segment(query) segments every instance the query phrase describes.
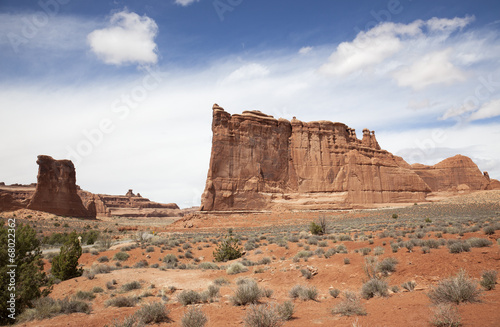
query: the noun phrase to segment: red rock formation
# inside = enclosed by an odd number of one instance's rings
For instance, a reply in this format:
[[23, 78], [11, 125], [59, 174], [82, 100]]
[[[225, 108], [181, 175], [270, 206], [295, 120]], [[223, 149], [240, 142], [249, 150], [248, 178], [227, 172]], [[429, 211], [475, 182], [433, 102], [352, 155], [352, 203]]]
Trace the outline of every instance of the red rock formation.
[[95, 214], [89, 212], [83, 204], [81, 199], [77, 193], [76, 176], [74, 165], [70, 160], [54, 160], [51, 156], [39, 155], [37, 162], [39, 169], [37, 179], [38, 180], [35, 192], [28, 206], [28, 209], [37, 210], [52, 213], [58, 215], [83, 218], [95, 218]]
[[416, 164], [412, 165], [412, 169], [428, 184], [432, 191], [449, 191], [458, 190], [460, 185], [460, 190], [487, 190], [491, 182], [489, 176], [486, 172], [483, 174], [475, 163], [468, 157], [460, 155], [457, 155], [446, 159], [433, 166], [428, 166], [420, 164]]
[[286, 208], [328, 209], [358, 205], [391, 202], [408, 202], [423, 201], [430, 189], [402, 158], [394, 156], [387, 151], [381, 150], [373, 132], [364, 129], [362, 140], [357, 139], [355, 131], [344, 124], [325, 121], [304, 123], [294, 118], [291, 122], [264, 114], [258, 111], [245, 111], [240, 115], [231, 115], [218, 106], [214, 104], [212, 129], [213, 133], [211, 158], [206, 187], [202, 197], [202, 210], [256, 210]]
[[132, 191], [131, 189], [126, 195], [115, 195], [95, 194], [81, 190], [79, 193], [81, 197], [91, 208], [94, 207], [96, 212], [97, 217], [109, 217], [113, 216], [124, 217], [180, 217], [184, 215], [176, 203], [164, 204], [151, 201], [138, 195], [131, 195]]

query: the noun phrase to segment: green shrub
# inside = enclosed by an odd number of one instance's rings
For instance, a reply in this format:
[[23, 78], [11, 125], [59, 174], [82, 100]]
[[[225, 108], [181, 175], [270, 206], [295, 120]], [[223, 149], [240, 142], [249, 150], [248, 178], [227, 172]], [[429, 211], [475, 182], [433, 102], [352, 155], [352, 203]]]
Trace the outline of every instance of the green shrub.
[[182, 327], [204, 327], [208, 321], [207, 317], [200, 308], [194, 307], [190, 307], [186, 313], [185, 313], [181, 319], [181, 323]]
[[307, 279], [311, 279], [312, 277], [312, 272], [308, 269], [304, 268], [300, 270], [301, 273], [303, 277], [305, 277]]
[[369, 299], [375, 296], [388, 296], [388, 285], [386, 281], [380, 279], [374, 278], [370, 279], [370, 280], [363, 284], [361, 292], [362, 297], [366, 299]]
[[346, 257], [344, 259], [344, 264], [350, 264], [350, 259]]
[[238, 245], [238, 240], [232, 236], [230, 232], [221, 243], [217, 247], [215, 251], [213, 252], [214, 260], [220, 262], [224, 262], [240, 258], [243, 254]]
[[468, 243], [459, 241], [460, 242], [455, 242], [448, 245], [449, 251], [451, 253], [457, 253], [466, 252], [470, 252], [470, 246]]
[[340, 303], [333, 308], [332, 312], [334, 315], [339, 314], [344, 316], [363, 315], [367, 315], [366, 311], [359, 298], [355, 293], [346, 291], [344, 293], [344, 297]]
[[262, 296], [261, 291], [258, 286], [256, 282], [252, 280], [248, 280], [248, 281], [242, 284], [238, 285], [237, 290], [236, 288], [234, 295], [230, 299], [233, 305], [244, 305], [252, 303], [257, 303]]
[[33, 301], [32, 308], [26, 310], [16, 318], [20, 322], [35, 320], [41, 320], [54, 317], [54, 316], [79, 312], [88, 314], [91, 310], [91, 306], [86, 302], [75, 300], [70, 300], [67, 298], [56, 300], [49, 297], [43, 297]]
[[478, 302], [481, 294], [481, 290], [477, 288], [476, 282], [470, 278], [464, 270], [460, 270], [457, 275], [439, 282], [438, 285], [432, 288], [428, 295], [432, 302], [436, 304], [445, 303], [454, 303], [458, 304], [462, 302]]
[[494, 289], [497, 282], [497, 271], [493, 270], [488, 270], [490, 271], [485, 271], [482, 273], [482, 277], [480, 281], [480, 285], [486, 290], [492, 290]]
[[137, 311], [136, 311], [135, 315], [139, 321], [145, 324], [156, 324], [164, 322], [169, 322], [170, 320], [169, 316], [170, 311], [166, 307], [165, 305], [157, 302], [158, 303], [153, 303], [147, 304], [143, 306]]
[[177, 297], [178, 301], [184, 306], [201, 302], [201, 294], [193, 290], [183, 290]]
[[53, 276], [63, 281], [72, 278], [81, 276], [84, 270], [78, 267], [78, 261], [82, 253], [82, 249], [79, 242], [77, 234], [73, 231], [70, 235], [68, 241], [64, 243], [60, 250], [59, 254], [53, 258], [52, 263], [51, 272]]
[[289, 292], [290, 297], [293, 298], [298, 298], [305, 301], [308, 300], [313, 300], [315, 301], [318, 295], [318, 290], [313, 286], [309, 287], [300, 285], [295, 285]]
[[230, 284], [230, 282], [227, 278], [223, 277], [219, 277], [217, 278], [212, 282], [216, 285], [221, 285]]
[[399, 218], [398, 217], [398, 216], [395, 212], [393, 215], [392, 213], [392, 218], [395, 219]]
[[242, 264], [238, 262], [234, 262], [228, 267], [226, 271], [228, 275], [236, 274], [248, 271], [248, 268], [246, 267]]
[[278, 306], [278, 311], [280, 318], [284, 321], [290, 320], [292, 318], [294, 311], [294, 304], [290, 301], [286, 301], [283, 304], [279, 305]]
[[481, 238], [471, 238], [467, 240], [467, 243], [472, 247], [477, 248], [484, 247], [488, 247], [492, 245], [492, 243], [490, 240]]
[[395, 272], [396, 270], [396, 268], [395, 268], [398, 262], [397, 259], [391, 257], [387, 257], [379, 263], [378, 263], [377, 267], [377, 271], [386, 276], [388, 273]]
[[219, 266], [216, 264], [212, 262], [201, 262], [198, 266], [199, 269], [208, 270], [219, 270]]
[[114, 255], [113, 259], [119, 261], [123, 261], [127, 260], [130, 256], [128, 253], [121, 251], [119, 252], [118, 252]]
[[98, 286], [96, 286], [92, 288], [92, 292], [95, 293], [103, 293], [104, 291], [104, 289]]
[[483, 230], [486, 235], [492, 235], [494, 234], [496, 230], [495, 226], [489, 225], [485, 227], [484, 228]]
[[127, 283], [123, 285], [122, 284], [121, 290], [125, 292], [141, 288], [141, 286], [140, 282], [136, 281], [132, 281], [132, 282]]
[[113, 297], [106, 301], [105, 304], [106, 306], [121, 307], [134, 307], [138, 301], [138, 297], [129, 297], [120, 296], [116, 297]]
[[171, 264], [176, 263], [178, 262], [178, 258], [173, 254], [168, 254], [164, 256], [162, 260], [164, 263]]
[[[36, 231], [31, 226], [22, 224], [16, 225], [9, 221], [10, 225], [6, 225], [2, 219], [0, 222], [0, 242], [2, 245], [0, 249], [0, 309], [2, 313], [0, 317], [0, 325], [6, 325], [16, 321], [7, 316], [13, 313], [9, 311], [7, 302], [10, 298], [9, 284], [11, 276], [7, 274], [11, 268], [7, 264], [17, 264], [14, 278], [16, 282], [16, 306], [15, 315], [22, 314], [26, 308], [30, 307], [32, 302], [49, 294], [52, 288], [49, 283], [49, 280], [43, 270], [43, 265], [41, 248], [41, 244], [36, 235]], [[15, 226], [15, 236], [14, 245], [8, 235], [10, 234]], [[10, 242], [15, 252], [8, 252]], [[14, 259], [11, 261], [10, 253], [14, 253]]]
[[371, 248], [367, 247], [365, 247], [358, 250], [362, 253], [362, 255], [366, 256], [367, 255], [372, 251]]
[[97, 259], [97, 260], [99, 263], [108, 262], [109, 260], [110, 259], [106, 256], [102, 256]]
[[315, 223], [316, 222], [311, 222], [309, 228], [310, 232], [314, 235], [322, 235], [323, 233], [321, 226]]
[[247, 314], [244, 320], [246, 327], [280, 327], [283, 323], [281, 319], [276, 304], [266, 304], [258, 305], [252, 304], [247, 311]]
[[94, 293], [93, 292], [81, 291], [81, 290], [76, 292], [75, 297], [80, 300], [85, 300], [90, 301], [94, 299], [95, 297]]

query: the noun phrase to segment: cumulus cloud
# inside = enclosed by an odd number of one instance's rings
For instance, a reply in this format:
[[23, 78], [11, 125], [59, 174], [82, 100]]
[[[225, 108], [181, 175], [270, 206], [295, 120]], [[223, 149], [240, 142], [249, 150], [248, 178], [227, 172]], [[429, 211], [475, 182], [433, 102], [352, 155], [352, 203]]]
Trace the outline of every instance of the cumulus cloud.
[[433, 18], [427, 21], [417, 20], [408, 24], [398, 24], [390, 22], [384, 22], [365, 32], [360, 32], [353, 41], [340, 43], [330, 57], [327, 63], [321, 66], [320, 71], [327, 74], [335, 76], [345, 76], [360, 70], [366, 69], [378, 65], [404, 51], [411, 46], [411, 42], [423, 41], [423, 44], [430, 37], [427, 32], [434, 34], [440, 34], [440, 40], [446, 39], [450, 33], [466, 26], [475, 19], [472, 15], [464, 18], [445, 19]]
[[450, 55], [453, 49], [446, 49], [446, 50], [430, 53], [414, 63], [411, 66], [402, 68], [393, 73], [394, 78], [397, 80], [399, 86], [409, 86], [416, 90], [419, 90], [433, 84], [452, 84], [456, 82], [464, 81], [466, 78], [464, 73], [450, 62]]
[[500, 116], [500, 99], [494, 99], [482, 105], [478, 110], [471, 114], [470, 118], [468, 119], [472, 121], [490, 118]]
[[407, 25], [403, 24], [397, 24], [390, 22], [381, 24], [366, 32], [360, 32], [352, 42], [343, 42], [339, 44], [335, 52], [330, 56], [329, 61], [320, 68], [320, 71], [328, 74], [341, 76], [346, 75], [375, 64], [379, 64], [402, 49], [402, 43], [399, 37], [405, 35], [415, 35], [421, 33], [420, 26], [422, 21], [417, 21]]
[[182, 6], [187, 6], [195, 2], [199, 2], [199, 0], [175, 0], [175, 3]]
[[244, 80], [248, 80], [267, 76], [269, 73], [269, 69], [261, 64], [254, 63], [250, 63], [243, 66], [237, 69], [230, 74], [225, 80], [227, 82], [236, 82]]
[[103, 61], [107, 64], [120, 65], [129, 63], [148, 64], [153, 64], [157, 62], [157, 46], [154, 40], [158, 32], [158, 27], [154, 20], [146, 16], [140, 16], [135, 13], [126, 11], [122, 11], [112, 15], [109, 22], [109, 26], [103, 29], [95, 30], [88, 35], [87, 39], [92, 51]]

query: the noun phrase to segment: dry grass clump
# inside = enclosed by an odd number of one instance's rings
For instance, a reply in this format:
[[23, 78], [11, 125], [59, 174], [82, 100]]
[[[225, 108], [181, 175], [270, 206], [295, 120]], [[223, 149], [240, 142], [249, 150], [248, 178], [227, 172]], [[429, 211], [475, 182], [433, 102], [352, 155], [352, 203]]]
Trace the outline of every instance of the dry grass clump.
[[278, 308], [275, 304], [263, 304], [259, 305], [253, 304], [249, 307], [248, 312], [244, 320], [247, 327], [277, 327], [282, 326], [283, 322], [281, 318], [279, 313]]
[[191, 307], [183, 316], [181, 319], [181, 323], [182, 327], [201, 327], [205, 326], [208, 321], [207, 317], [200, 308], [196, 307]]
[[258, 302], [262, 295], [260, 290], [256, 282], [252, 280], [246, 280], [246, 282], [239, 284], [234, 294], [230, 299], [233, 304], [239, 306], [239, 305], [254, 304]]
[[479, 302], [481, 291], [477, 286], [477, 284], [473, 279], [469, 277], [465, 270], [460, 270], [456, 276], [440, 281], [437, 286], [432, 288], [428, 295], [432, 302], [436, 304], [447, 303], [454, 303], [458, 304], [462, 302]]
[[333, 314], [339, 314], [344, 316], [363, 315], [367, 314], [365, 309], [361, 302], [359, 296], [352, 292], [346, 291], [344, 293], [344, 297], [341, 302], [334, 307], [332, 311]]

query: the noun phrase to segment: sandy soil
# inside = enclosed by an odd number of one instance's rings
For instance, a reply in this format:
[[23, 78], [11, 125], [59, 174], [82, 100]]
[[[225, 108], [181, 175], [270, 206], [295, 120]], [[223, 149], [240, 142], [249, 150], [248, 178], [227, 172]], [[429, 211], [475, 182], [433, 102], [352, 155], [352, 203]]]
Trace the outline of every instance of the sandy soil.
[[[221, 287], [221, 295], [215, 303], [197, 304], [209, 318], [208, 326], [242, 326], [249, 306], [238, 307], [231, 304], [228, 298], [233, 295], [237, 279], [243, 277], [254, 278], [260, 286], [274, 291], [271, 297], [262, 299], [260, 303], [282, 303], [290, 299], [288, 291], [297, 284], [314, 286], [320, 291], [316, 301], [292, 300], [295, 306], [293, 319], [285, 322], [284, 326], [385, 326], [431, 326], [432, 305], [426, 293], [441, 280], [454, 274], [463, 267], [473, 279], [479, 280], [484, 270], [500, 270], [500, 248], [496, 240], [500, 237], [500, 229], [492, 235], [485, 235], [482, 227], [500, 221], [500, 191], [486, 191], [443, 199], [437, 202], [391, 208], [329, 212], [309, 212], [242, 214], [196, 214], [169, 224], [155, 224], [145, 219], [140, 222], [128, 221], [126, 226], [135, 226], [139, 230], [155, 231], [155, 238], [185, 239], [184, 243], [162, 250], [160, 246], [149, 244], [129, 250], [130, 257], [121, 263], [122, 267], [107, 274], [97, 274], [94, 279], [79, 277], [56, 284], [50, 297], [57, 298], [72, 297], [78, 290], [89, 291], [96, 286], [102, 287], [105, 292], [96, 294], [90, 314], [78, 313], [25, 323], [19, 326], [103, 326], [133, 314], [145, 303], [163, 301], [158, 295], [173, 285], [177, 290], [169, 295], [165, 305], [170, 311], [171, 322], [158, 326], [179, 326], [181, 318], [187, 309], [178, 302], [176, 296], [183, 290], [204, 291], [217, 277], [226, 277], [231, 283]], [[256, 262], [265, 257], [271, 258], [271, 263], [249, 266], [247, 272], [229, 276], [224, 270], [133, 268], [136, 263], [144, 260], [150, 265], [164, 266], [161, 260], [166, 254], [185, 255], [183, 244], [190, 243], [193, 258], [203, 262], [211, 262], [216, 245], [212, 240], [226, 232], [231, 227], [235, 235], [245, 238], [264, 236], [258, 248], [246, 252], [244, 258]], [[367, 277], [363, 269], [365, 258], [358, 250], [367, 247], [372, 248], [371, 257], [376, 246], [384, 249], [378, 260], [390, 257], [397, 258], [396, 271], [385, 278], [390, 287], [414, 280], [418, 287], [412, 292], [400, 290], [385, 297], [376, 297], [362, 301], [368, 315], [348, 317], [332, 314], [331, 310], [343, 299], [329, 296], [329, 290], [334, 288], [359, 292]], [[329, 221], [330, 236], [350, 235], [354, 240], [344, 241], [323, 238], [328, 243], [324, 250], [344, 244], [349, 253], [337, 253], [328, 258], [314, 255], [307, 260], [293, 261], [294, 256], [308, 245], [313, 252], [319, 245], [308, 244], [306, 239], [287, 243], [287, 248], [270, 241], [275, 235], [306, 233], [308, 223], [324, 216]], [[457, 306], [464, 326], [500, 326], [500, 290], [498, 286], [493, 290], [483, 292], [480, 303], [464, 303]], [[474, 237], [492, 240], [490, 247], [474, 248], [469, 252], [451, 254], [446, 244], [425, 254], [418, 245], [410, 252], [404, 247], [392, 254], [390, 243], [400, 238], [404, 241], [412, 240], [408, 237], [419, 231], [423, 233], [421, 240], [434, 239], [454, 239], [465, 240]], [[131, 308], [106, 307], [104, 302], [114, 296], [142, 295], [147, 289], [153, 296], [142, 297], [138, 305]], [[114, 255], [120, 250], [113, 248], [94, 255], [85, 252], [79, 260], [83, 268], [88, 269], [103, 255], [109, 258], [108, 265], [115, 266]], [[130, 281], [140, 281], [142, 288], [120, 294], [120, 286]], [[318, 273], [307, 281], [299, 270], [307, 267], [317, 269]], [[105, 283], [117, 280], [116, 290], [108, 290]], [[27, 220], [26, 215], [34, 212], [18, 211], [15, 216]], [[179, 258], [179, 264], [194, 264], [193, 259]], [[111, 221], [97, 222], [111, 228], [117, 222]], [[135, 230], [119, 235], [124, 238], [134, 235]], [[35, 218], [37, 223], [44, 219], [52, 220], [51, 216]], [[409, 232], [391, 237], [390, 232]], [[154, 248], [153, 252], [145, 251], [150, 245]], [[343, 263], [345, 258], [350, 258], [350, 264]], [[50, 271], [50, 264], [47, 260], [46, 270]], [[391, 218], [394, 213], [398, 215], [397, 219]], [[433, 221], [425, 223], [426, 217]], [[473, 226], [482, 226], [474, 231]], [[218, 263], [220, 267], [229, 263]]]

